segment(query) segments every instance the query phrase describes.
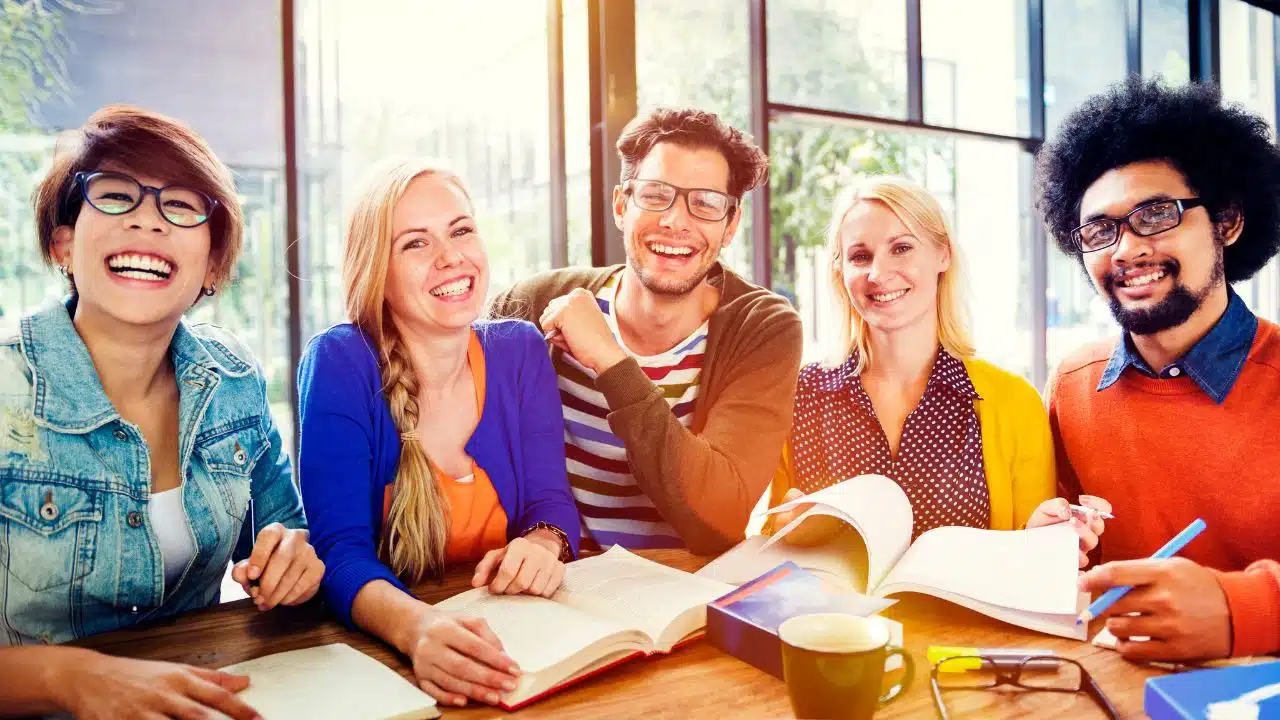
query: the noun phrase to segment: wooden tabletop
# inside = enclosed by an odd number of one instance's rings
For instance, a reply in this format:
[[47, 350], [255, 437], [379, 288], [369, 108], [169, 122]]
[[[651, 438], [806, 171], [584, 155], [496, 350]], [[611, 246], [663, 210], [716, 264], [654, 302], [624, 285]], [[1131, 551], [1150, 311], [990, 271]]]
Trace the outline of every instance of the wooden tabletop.
[[[697, 717], [772, 718], [792, 716], [783, 682], [700, 641], [671, 654], [629, 662], [514, 713], [481, 706], [444, 710], [447, 718], [548, 717], [562, 718]], [[82, 640], [78, 645], [121, 656], [180, 662], [216, 668], [278, 652], [342, 641], [374, 657], [409, 678], [412, 672], [404, 658], [387, 646], [360, 633], [350, 631], [315, 607], [283, 608], [260, 614], [249, 601], [237, 601], [206, 610]], [[929, 645], [1029, 647], [1048, 649], [1081, 662], [1124, 717], [1142, 717], [1143, 682], [1160, 671], [1129, 663], [1113, 652], [1082, 643], [1023, 630], [932, 598], [910, 596], [883, 613], [904, 624], [906, 647], [916, 660], [915, 675], [909, 691], [878, 713], [877, 718], [936, 717], [925, 654]], [[949, 691], [945, 695], [952, 718], [1105, 717], [1087, 697], [1034, 692]], [[436, 602], [469, 588], [471, 567], [449, 573], [443, 585], [425, 584], [414, 589], [423, 601]], [[641, 551], [647, 558], [688, 571], [696, 571], [710, 560], [680, 550]]]

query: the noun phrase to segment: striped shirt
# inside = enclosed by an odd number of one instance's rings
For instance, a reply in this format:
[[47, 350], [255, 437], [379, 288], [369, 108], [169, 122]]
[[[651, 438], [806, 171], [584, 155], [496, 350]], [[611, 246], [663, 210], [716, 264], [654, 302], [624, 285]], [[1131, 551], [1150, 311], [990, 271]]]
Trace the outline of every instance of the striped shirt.
[[[684, 547], [683, 541], [636, 484], [623, 442], [612, 431], [607, 420], [610, 409], [604, 396], [596, 388], [594, 374], [569, 355], [557, 350], [553, 355], [565, 420], [565, 446], [569, 481], [582, 518], [584, 547], [607, 547], [617, 544], [632, 548]], [[622, 340], [614, 310], [614, 300], [620, 274], [616, 272], [596, 294], [596, 299], [616, 340], [662, 391], [677, 420], [686, 427], [691, 426], [708, 334], [707, 321], [671, 350], [655, 356], [641, 356], [629, 350]], [[638, 448], [639, 453], [657, 449]]]

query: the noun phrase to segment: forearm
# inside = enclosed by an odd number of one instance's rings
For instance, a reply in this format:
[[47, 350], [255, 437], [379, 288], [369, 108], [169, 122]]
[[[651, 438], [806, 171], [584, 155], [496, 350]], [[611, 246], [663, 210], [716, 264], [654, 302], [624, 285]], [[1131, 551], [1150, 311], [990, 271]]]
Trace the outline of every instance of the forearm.
[[63, 668], [73, 666], [92, 651], [81, 649], [55, 646], [51, 647], [0, 648], [0, 717], [13, 717], [34, 716], [68, 710], [67, 704], [62, 696], [66, 684], [57, 679]]
[[412, 653], [415, 634], [425, 613], [434, 612], [433, 608], [384, 580], [375, 580], [366, 584], [357, 594], [352, 606], [352, 619], [358, 627], [383, 640], [407, 656]]

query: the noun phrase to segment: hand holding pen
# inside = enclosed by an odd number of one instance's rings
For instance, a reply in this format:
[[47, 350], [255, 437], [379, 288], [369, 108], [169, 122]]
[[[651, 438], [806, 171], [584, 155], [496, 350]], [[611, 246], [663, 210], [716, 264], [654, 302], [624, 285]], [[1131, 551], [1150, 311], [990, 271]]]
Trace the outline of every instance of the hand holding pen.
[[1032, 514], [1025, 525], [1028, 529], [1066, 522], [1070, 523], [1080, 539], [1078, 558], [1078, 566], [1083, 569], [1088, 563], [1088, 553], [1098, 545], [1099, 539], [1105, 530], [1105, 521], [1115, 518], [1111, 513], [1111, 505], [1104, 499], [1087, 495], [1080, 495], [1080, 505], [1071, 504], [1065, 498], [1055, 498], [1042, 502]]

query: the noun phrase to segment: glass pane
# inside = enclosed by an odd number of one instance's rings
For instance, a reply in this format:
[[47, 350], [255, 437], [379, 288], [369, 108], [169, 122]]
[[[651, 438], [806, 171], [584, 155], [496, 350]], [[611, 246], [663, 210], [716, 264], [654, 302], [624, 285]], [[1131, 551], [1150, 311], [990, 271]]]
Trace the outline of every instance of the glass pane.
[[[1270, 12], [1248, 5], [1240, 0], [1224, 0], [1220, 6], [1220, 53], [1221, 85], [1224, 99], [1240, 102], [1266, 119], [1274, 129], [1276, 124], [1275, 47], [1274, 16]], [[1251, 280], [1235, 284], [1236, 290], [1255, 313], [1270, 319], [1280, 317], [1280, 267], [1274, 259]]]
[[1024, 238], [1030, 237], [1029, 194], [1031, 159], [1013, 143], [889, 131], [869, 127], [831, 126], [782, 118], [771, 125], [773, 210], [774, 289], [794, 301], [805, 325], [805, 361], [819, 360], [830, 351], [837, 323], [830, 302], [825, 241], [835, 194], [861, 177], [874, 174], [900, 174], [923, 184], [938, 200], [952, 225], [953, 241], [966, 259], [969, 308], [978, 355], [1015, 373], [1031, 377], [1030, 249]]
[[1188, 11], [1188, 0], [1142, 0], [1142, 10], [1141, 47], [1143, 76], [1148, 77], [1161, 76], [1170, 83], [1176, 85], [1188, 83], [1190, 78]]
[[592, 265], [591, 244], [591, 180], [590, 176], [591, 146], [589, 80], [589, 42], [587, 14], [587, 0], [563, 0], [563, 76], [564, 86], [568, 239], [568, 265], [573, 266], [588, 266]]
[[469, 188], [490, 261], [492, 295], [531, 273], [550, 267], [548, 58], [546, 4], [519, 0], [473, 4], [397, 0], [373, 4], [348, 0], [301, 0], [297, 3], [298, 127], [301, 220], [304, 243], [304, 337], [345, 318], [340, 279], [346, 209], [370, 166], [391, 156], [432, 157], [461, 176]]
[[[930, 124], [1020, 136], [1029, 134], [1028, 40], [1026, 0], [977, 0], [961, 3], [950, 0], [922, 0], [923, 93], [925, 121]], [[984, 42], [973, 42], [975, 35], [982, 35]]]
[[[726, 122], [747, 133], [749, 129], [750, 96], [749, 71], [748, 4], [731, 0], [710, 0], [700, 3], [689, 3], [682, 0], [644, 0], [636, 4], [636, 45], [637, 101], [639, 113], [643, 114], [658, 106], [693, 107], [716, 113]], [[727, 266], [751, 279], [750, 200], [749, 195], [743, 207], [744, 217], [732, 242], [722, 253], [721, 259]]]
[[774, 0], [767, 4], [768, 82], [770, 100], [774, 102], [901, 119], [906, 118], [906, 11], [902, 0]]
[[[273, 415], [287, 447], [292, 443], [292, 415], [286, 402], [290, 383], [283, 196], [282, 79], [280, 68], [280, 3], [257, 0], [229, 0], [219, 3], [177, 3], [166, 0], [136, 0], [126, 3], [4, 3], [0, 8], [0, 29], [21, 23], [32, 32], [17, 34], [34, 44], [17, 48], [29, 61], [30, 75], [6, 73], [0, 85], [0, 317], [0, 324], [12, 321], [65, 290], [61, 278], [42, 268], [29, 199], [31, 190], [48, 169], [57, 132], [80, 126], [98, 107], [115, 102], [131, 103], [181, 119], [198, 131], [233, 172], [244, 209], [246, 225], [244, 249], [231, 283], [200, 303], [191, 318], [223, 325], [248, 343], [265, 369]], [[235, 26], [236, 33], [209, 33], [208, 27]], [[174, 78], [199, 78], [198, 82], [172, 82]]]
[[1126, 47], [1126, 0], [1055, 0], [1043, 3], [1044, 29], [1046, 129], [1051, 137], [1064, 116], [1088, 97], [1125, 78], [1127, 58]]

